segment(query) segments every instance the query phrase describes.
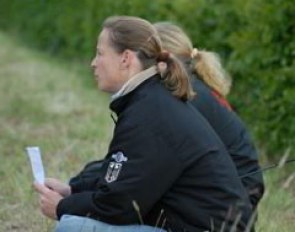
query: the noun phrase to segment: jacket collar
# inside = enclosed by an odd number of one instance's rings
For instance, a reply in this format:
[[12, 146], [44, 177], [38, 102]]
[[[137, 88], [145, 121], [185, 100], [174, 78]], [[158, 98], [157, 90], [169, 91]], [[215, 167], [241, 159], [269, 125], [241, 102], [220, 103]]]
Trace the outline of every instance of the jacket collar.
[[132, 77], [123, 85], [119, 91], [112, 95], [112, 102], [120, 97], [125, 95], [134, 90], [136, 87], [149, 78], [154, 75], [158, 72], [156, 66], [153, 66], [149, 68], [138, 73]]
[[110, 104], [110, 109], [118, 115], [123, 111], [128, 104], [131, 98], [131, 97], [136, 91], [137, 90], [143, 86], [147, 85], [148, 83], [156, 81], [157, 79], [160, 80], [160, 76], [157, 75], [160, 75], [156, 73], [156, 74], [150, 76], [138, 84], [134, 89], [127, 93], [113, 100]]

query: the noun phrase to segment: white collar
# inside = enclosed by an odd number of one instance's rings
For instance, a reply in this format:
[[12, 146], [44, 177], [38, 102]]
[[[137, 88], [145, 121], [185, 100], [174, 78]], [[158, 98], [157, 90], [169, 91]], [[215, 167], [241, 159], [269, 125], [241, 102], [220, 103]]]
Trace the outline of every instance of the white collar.
[[118, 98], [122, 96], [127, 94], [136, 88], [136, 87], [149, 78], [153, 76], [157, 73], [158, 73], [157, 68], [156, 66], [151, 66], [151, 67], [142, 71], [138, 73], [132, 77], [126, 82], [124, 84], [116, 93], [111, 96], [111, 100], [113, 101]]

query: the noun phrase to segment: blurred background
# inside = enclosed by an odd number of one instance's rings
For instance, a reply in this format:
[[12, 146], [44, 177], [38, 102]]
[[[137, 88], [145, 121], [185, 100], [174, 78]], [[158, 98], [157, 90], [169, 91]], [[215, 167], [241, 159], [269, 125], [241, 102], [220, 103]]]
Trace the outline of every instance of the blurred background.
[[210, 0], [176, 0], [172, 1], [164, 0], [151, 1], [133, 0], [117, 1], [97, 0], [74, 1], [70, 0], [1, 0], [1, 14], [0, 29], [16, 37], [23, 43], [35, 49], [39, 49], [52, 55], [72, 60], [89, 61], [94, 54], [94, 48], [101, 23], [107, 16], [124, 14], [140, 16], [152, 22], [167, 20], [175, 22], [182, 26], [191, 37], [196, 47], [214, 51], [221, 55], [227, 69], [231, 74], [234, 80], [233, 93], [229, 96], [237, 110], [249, 124], [259, 145], [266, 149], [269, 155], [275, 155], [289, 147], [294, 148], [295, 140], [295, 93], [294, 89], [295, 85], [294, 68], [295, 44], [294, 36], [295, 32], [295, 5], [293, 1], [283, 0], [230, 0], [226, 1]]
[[[104, 18], [113, 15], [132, 15], [142, 17], [153, 23], [159, 21], [172, 21], [183, 27], [190, 36], [196, 48], [217, 52], [221, 56], [224, 66], [233, 78], [233, 87], [229, 99], [248, 127], [260, 152], [261, 166], [265, 166], [289, 159], [295, 158], [295, 65], [295, 3], [290, 0], [229, 0], [225, 1], [213, 0], [88, 0], [81, 1], [65, 0], [0, 0], [0, 159], [0, 180], [0, 231], [50, 231], [53, 224], [39, 215], [37, 197], [30, 187], [31, 175], [24, 151], [25, 146], [36, 144], [44, 150], [44, 157], [48, 174], [65, 180], [82, 168], [84, 163], [92, 159], [103, 157], [112, 134], [113, 126], [109, 116], [108, 103], [108, 96], [97, 91], [90, 71], [90, 62], [95, 53], [97, 36]], [[291, 163], [278, 170], [267, 171], [266, 180], [270, 185], [265, 202], [261, 210], [262, 214], [258, 231], [291, 231], [291, 222], [295, 220], [294, 186], [295, 164]], [[269, 222], [269, 217], [281, 218], [277, 222]], [[27, 210], [33, 212], [28, 217]]]

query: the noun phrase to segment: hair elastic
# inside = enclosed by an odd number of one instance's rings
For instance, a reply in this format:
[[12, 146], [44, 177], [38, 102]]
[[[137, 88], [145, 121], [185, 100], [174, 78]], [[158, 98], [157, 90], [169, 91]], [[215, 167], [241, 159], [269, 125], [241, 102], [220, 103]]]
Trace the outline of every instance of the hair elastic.
[[197, 48], [193, 48], [192, 52], [191, 53], [191, 58], [193, 59], [198, 55], [199, 51]]
[[170, 53], [166, 51], [162, 51], [158, 56], [156, 59], [157, 62], [166, 62], [170, 57]]

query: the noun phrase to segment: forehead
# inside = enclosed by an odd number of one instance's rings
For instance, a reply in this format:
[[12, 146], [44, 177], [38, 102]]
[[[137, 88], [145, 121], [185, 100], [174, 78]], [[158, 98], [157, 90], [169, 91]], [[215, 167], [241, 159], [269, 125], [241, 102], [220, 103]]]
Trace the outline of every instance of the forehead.
[[99, 35], [98, 37], [98, 41], [97, 46], [99, 47], [109, 45], [109, 31], [107, 29], [103, 29]]

